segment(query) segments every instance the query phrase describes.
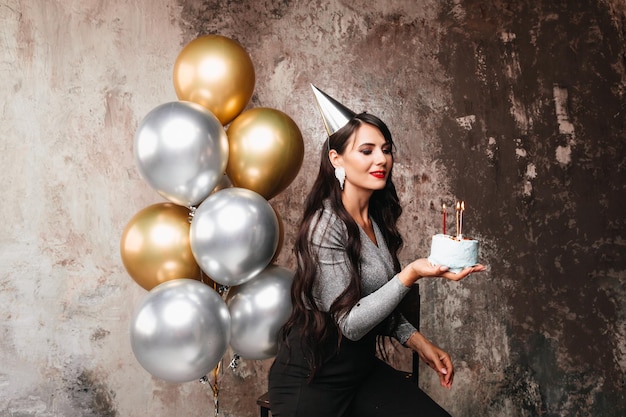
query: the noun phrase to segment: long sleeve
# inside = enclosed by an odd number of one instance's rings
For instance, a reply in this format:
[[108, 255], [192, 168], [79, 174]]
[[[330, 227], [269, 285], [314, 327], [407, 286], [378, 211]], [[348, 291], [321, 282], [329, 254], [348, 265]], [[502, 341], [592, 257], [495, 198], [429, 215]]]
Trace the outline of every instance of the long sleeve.
[[404, 345], [411, 335], [417, 331], [417, 329], [401, 314], [399, 314], [399, 322], [394, 324], [394, 327], [391, 332], [391, 335]]
[[[374, 224], [378, 246], [373, 243], [365, 233], [361, 231], [362, 248], [361, 261], [361, 286], [363, 296], [347, 314], [337, 319], [343, 335], [351, 340], [359, 340], [391, 314], [410, 289], [404, 286], [394, 272], [393, 261], [378, 227]], [[347, 239], [345, 225], [329, 210], [325, 210], [311, 238], [313, 250], [317, 251], [318, 259], [318, 275], [314, 290], [316, 302], [322, 311], [328, 311], [333, 302], [343, 293], [349, 282], [349, 264], [345, 246]], [[403, 320], [402, 327], [395, 329], [393, 333], [403, 344], [413, 332], [404, 326], [409, 323]], [[401, 330], [400, 335], [396, 334], [397, 330]]]

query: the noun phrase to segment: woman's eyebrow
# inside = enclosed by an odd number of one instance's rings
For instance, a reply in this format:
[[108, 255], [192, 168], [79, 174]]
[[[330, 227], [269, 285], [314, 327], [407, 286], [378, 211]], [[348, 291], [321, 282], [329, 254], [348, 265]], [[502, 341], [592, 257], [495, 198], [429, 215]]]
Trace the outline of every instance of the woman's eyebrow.
[[[358, 145], [359, 149], [361, 147], [374, 147], [378, 146], [377, 144], [369, 142], [365, 142]], [[391, 146], [388, 142], [386, 142], [382, 144], [379, 146], [382, 148]]]

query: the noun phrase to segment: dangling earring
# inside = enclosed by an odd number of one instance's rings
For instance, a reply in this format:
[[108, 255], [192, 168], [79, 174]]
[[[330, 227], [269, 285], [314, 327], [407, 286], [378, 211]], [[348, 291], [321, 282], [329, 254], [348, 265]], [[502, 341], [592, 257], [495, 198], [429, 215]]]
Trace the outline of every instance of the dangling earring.
[[335, 170], [335, 176], [339, 182], [339, 184], [342, 191], [344, 188], [344, 184], [346, 175], [345, 170], [343, 167], [336, 167]]

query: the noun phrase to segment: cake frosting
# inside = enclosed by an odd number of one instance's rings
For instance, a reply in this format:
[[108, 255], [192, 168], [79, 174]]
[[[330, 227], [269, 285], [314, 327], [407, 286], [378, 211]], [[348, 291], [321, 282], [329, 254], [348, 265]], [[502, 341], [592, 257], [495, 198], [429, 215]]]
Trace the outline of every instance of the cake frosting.
[[453, 236], [441, 234], [437, 234], [432, 237], [431, 250], [428, 260], [435, 265], [442, 265], [447, 266], [449, 270], [456, 273], [467, 267], [478, 264], [478, 241], [470, 238], [458, 238]]

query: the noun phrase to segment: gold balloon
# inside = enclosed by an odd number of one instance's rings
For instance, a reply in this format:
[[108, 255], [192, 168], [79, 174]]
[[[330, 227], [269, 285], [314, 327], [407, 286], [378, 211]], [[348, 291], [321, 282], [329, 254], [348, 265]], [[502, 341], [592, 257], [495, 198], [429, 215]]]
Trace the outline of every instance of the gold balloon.
[[207, 35], [195, 39], [186, 45], [179, 54], [175, 62], [173, 78], [175, 91], [179, 100], [189, 101], [202, 105], [213, 113], [220, 121], [222, 125], [226, 125], [241, 113], [249, 101], [253, 93], [255, 82], [255, 72], [251, 58], [244, 48], [237, 42], [229, 38], [218, 35]]
[[281, 111], [269, 108], [255, 108], [244, 112], [233, 121], [227, 131], [229, 143], [229, 157], [226, 173], [235, 187], [247, 188], [260, 194], [268, 200], [282, 192], [296, 177], [302, 165], [304, 154], [304, 145], [301, 132], [296, 123], [287, 115]]
[[189, 238], [190, 231], [189, 212], [187, 208], [171, 203], [158, 203], [143, 209], [133, 216], [123, 231], [120, 247], [122, 261], [129, 275], [143, 288], [150, 290], [159, 284], [174, 279], [180, 278], [201, 279], [201, 271], [192, 253]]

